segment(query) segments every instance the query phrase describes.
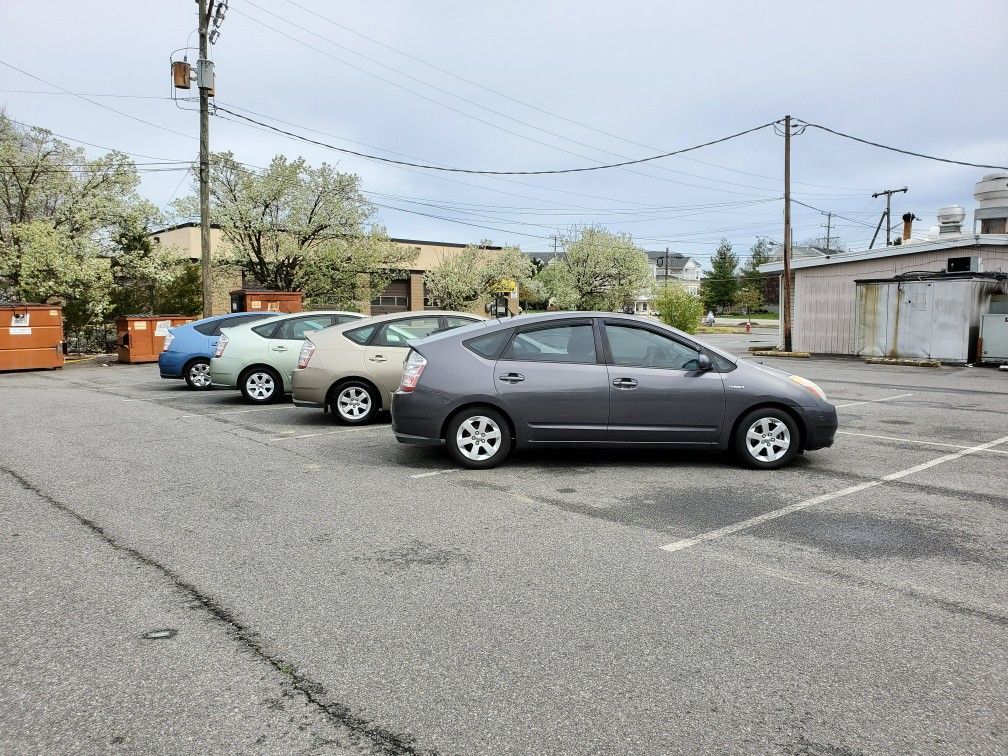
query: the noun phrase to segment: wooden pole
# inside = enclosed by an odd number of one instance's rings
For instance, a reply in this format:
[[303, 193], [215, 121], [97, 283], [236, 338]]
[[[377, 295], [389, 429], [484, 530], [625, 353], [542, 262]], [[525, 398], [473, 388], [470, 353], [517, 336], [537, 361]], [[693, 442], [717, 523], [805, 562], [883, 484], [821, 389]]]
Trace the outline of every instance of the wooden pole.
[[786, 115], [784, 121], [784, 137], [785, 141], [784, 164], [784, 242], [783, 265], [783, 295], [784, 299], [782, 310], [783, 334], [783, 351], [792, 351], [791, 263], [792, 248], [791, 227], [790, 168], [791, 144], [791, 115]]

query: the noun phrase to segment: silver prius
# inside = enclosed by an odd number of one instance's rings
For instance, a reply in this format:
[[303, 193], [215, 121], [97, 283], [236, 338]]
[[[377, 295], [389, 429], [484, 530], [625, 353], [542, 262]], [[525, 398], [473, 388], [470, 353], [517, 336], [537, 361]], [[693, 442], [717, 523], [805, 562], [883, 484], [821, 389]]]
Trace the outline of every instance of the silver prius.
[[803, 378], [731, 356], [676, 330], [649, 320], [609, 313], [561, 312], [480, 323], [411, 342], [399, 388], [392, 400], [392, 425], [398, 441], [409, 444], [444, 445], [459, 465], [484, 469], [501, 463], [513, 447], [540, 447], [562, 445], [629, 447], [648, 445], [696, 449], [735, 450], [743, 462], [755, 468], [774, 469], [789, 463], [798, 453], [831, 446], [837, 426], [837, 412], [817, 385]]

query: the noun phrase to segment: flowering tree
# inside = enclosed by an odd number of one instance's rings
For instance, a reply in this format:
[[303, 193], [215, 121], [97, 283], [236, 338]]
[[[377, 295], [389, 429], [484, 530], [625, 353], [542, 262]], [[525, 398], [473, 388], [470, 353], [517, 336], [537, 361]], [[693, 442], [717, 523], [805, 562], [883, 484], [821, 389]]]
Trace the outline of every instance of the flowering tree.
[[533, 266], [531, 260], [516, 247], [492, 248], [489, 241], [485, 240], [478, 245], [470, 245], [456, 254], [443, 256], [438, 265], [426, 273], [425, 282], [430, 298], [435, 306], [443, 309], [460, 310], [468, 309], [477, 303], [487, 301], [502, 280], [512, 280], [520, 286], [532, 278]]

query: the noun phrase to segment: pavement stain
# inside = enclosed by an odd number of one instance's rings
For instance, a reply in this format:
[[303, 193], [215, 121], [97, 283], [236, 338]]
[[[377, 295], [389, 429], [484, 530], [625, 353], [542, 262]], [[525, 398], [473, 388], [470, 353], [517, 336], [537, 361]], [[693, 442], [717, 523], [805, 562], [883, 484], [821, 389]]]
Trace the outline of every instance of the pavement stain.
[[858, 513], [817, 511], [809, 509], [801, 512], [801, 517], [783, 518], [753, 528], [750, 532], [756, 537], [779, 540], [811, 546], [821, 551], [838, 556], [858, 559], [863, 561], [897, 559], [908, 561], [932, 558], [939, 558], [961, 563], [982, 563], [999, 566], [1003, 561], [969, 544], [970, 540], [967, 535], [950, 529], [927, 525], [905, 518], [886, 518], [863, 512]]
[[473, 559], [462, 550], [455, 547], [442, 547], [417, 539], [412, 539], [402, 545], [392, 549], [376, 551], [373, 556], [355, 557], [356, 561], [369, 563], [397, 571], [409, 570], [415, 567], [431, 567], [443, 569], [456, 564], [469, 565]]

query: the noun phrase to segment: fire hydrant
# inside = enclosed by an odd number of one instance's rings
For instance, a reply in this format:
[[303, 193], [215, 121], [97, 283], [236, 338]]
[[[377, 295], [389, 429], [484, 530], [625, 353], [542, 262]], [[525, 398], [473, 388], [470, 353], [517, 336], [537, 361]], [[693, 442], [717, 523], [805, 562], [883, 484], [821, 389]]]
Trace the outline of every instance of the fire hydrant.
[[747, 334], [751, 333], [751, 324], [748, 320], [745, 326], [745, 330]]

